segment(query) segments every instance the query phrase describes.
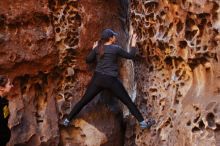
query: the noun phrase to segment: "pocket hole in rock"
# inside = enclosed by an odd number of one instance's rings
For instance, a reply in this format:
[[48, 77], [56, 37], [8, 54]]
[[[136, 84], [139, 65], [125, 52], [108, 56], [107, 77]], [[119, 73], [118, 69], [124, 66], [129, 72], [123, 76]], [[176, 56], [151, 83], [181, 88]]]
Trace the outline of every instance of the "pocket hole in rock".
[[207, 123], [208, 121], [208, 126], [210, 127], [214, 127], [215, 125], [215, 117], [213, 113], [208, 113], [206, 117]]

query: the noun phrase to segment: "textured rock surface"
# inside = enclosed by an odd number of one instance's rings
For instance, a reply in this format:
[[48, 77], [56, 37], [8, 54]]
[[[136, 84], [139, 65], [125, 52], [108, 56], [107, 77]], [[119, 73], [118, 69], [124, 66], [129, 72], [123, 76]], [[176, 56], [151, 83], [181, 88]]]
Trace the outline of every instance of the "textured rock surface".
[[54, 145], [58, 144], [59, 132], [57, 124], [57, 118], [54, 94], [54, 81], [53, 76], [49, 77], [48, 72], [57, 64], [58, 60], [57, 56], [58, 52], [54, 44], [55, 35], [54, 34], [53, 27], [50, 22], [50, 11], [48, 7], [48, 1], [43, 0], [41, 1], [1, 1], [0, 4], [0, 55], [1, 73], [5, 73], [9, 75], [15, 85], [14, 89], [10, 96], [10, 111], [11, 109], [10, 126], [12, 131], [12, 135], [10, 145], [18, 144], [37, 145], [45, 142], [48, 144]]
[[[148, 146], [157, 145], [194, 146], [212, 146], [220, 144], [219, 139], [220, 104], [219, 83], [219, 58], [220, 54], [219, 41], [219, 17], [220, 5], [219, 1], [195, 0], [197, 1], [184, 0], [170, 1], [172, 0], [150, 1], [144, 1], [132, 0], [131, 5], [131, 20], [132, 26], [140, 38], [138, 45], [140, 49], [140, 55], [139, 59], [135, 61], [135, 69], [137, 84], [137, 98], [140, 104], [140, 108], [144, 111], [146, 117], [154, 117], [157, 121], [157, 125], [149, 131], [142, 131], [137, 128], [135, 133], [136, 137], [135, 141], [136, 145], [144, 145]], [[147, 106], [151, 110], [145, 110]]]
[[[86, 65], [84, 60], [87, 54], [90, 50], [93, 43], [95, 41], [99, 38], [99, 35], [104, 28], [110, 27], [119, 32], [121, 37], [122, 43], [121, 45], [125, 45], [126, 34], [125, 34], [123, 22], [118, 17], [124, 18], [126, 16], [120, 16], [120, 13], [125, 10], [121, 6], [121, 1], [107, 1], [103, 2], [91, 0], [92, 1], [71, 1], [54, 3], [52, 8], [54, 16], [53, 20], [56, 32], [56, 42], [58, 47], [60, 58], [60, 63], [64, 69], [63, 79], [60, 81], [59, 85], [61, 85], [58, 90], [59, 94], [56, 99], [57, 99], [59, 118], [62, 119], [79, 100], [85, 91], [85, 88], [91, 76], [90, 71]], [[109, 93], [104, 93], [97, 97], [87, 106], [87, 108], [82, 110], [79, 116], [88, 122], [79, 126], [73, 123], [72, 129], [61, 128], [61, 144], [66, 145], [92, 145], [90, 146], [103, 145], [107, 146], [116, 145], [123, 145], [123, 135], [122, 116], [120, 108], [117, 104], [117, 102], [111, 99]], [[116, 102], [115, 106], [107, 103], [109, 101], [114, 103]], [[94, 134], [95, 139], [92, 139], [90, 133]], [[91, 127], [87, 132], [86, 127]], [[81, 119], [78, 123], [84, 123]], [[115, 9], [115, 11], [111, 11], [111, 9]], [[113, 6], [110, 9], [109, 5]]]
[[86, 65], [84, 60], [91, 48], [94, 41], [98, 39], [101, 31], [105, 28], [109, 27], [120, 33], [121, 45], [126, 46], [128, 24], [127, 17], [127, 6], [126, 1], [112, 1], [86, 0], [79, 1], [75, 0], [67, 1], [60, 0], [56, 1], [52, 0], [30, 1], [8, 1], [0, 1], [0, 62], [1, 66], [0, 73], [9, 75], [15, 86], [12, 93], [9, 95], [11, 116], [9, 124], [12, 131], [12, 136], [9, 145], [25, 145], [29, 146], [38, 145], [87, 145], [94, 146], [101, 145], [106, 146], [119, 145], [123, 145], [124, 128], [123, 125], [121, 108], [118, 101], [114, 100], [108, 92], [104, 92], [93, 100], [78, 116], [73, 122], [70, 128], [59, 127], [59, 123], [82, 96], [92, 75], [91, 68]]
[[[15, 86], [9, 96], [11, 116], [9, 124], [12, 131], [12, 137], [9, 145], [25, 145], [29, 146], [38, 145], [51, 145], [108, 146], [118, 146], [122, 145], [129, 146], [168, 146], [172, 145], [179, 146], [212, 146], [220, 144], [220, 78], [219, 58], [220, 4], [218, 0], [136, 0], [132, 0], [128, 11], [128, 0], [107, 0], [103, 1], [97, 0], [72, 0], [68, 1], [60, 0], [42, 0], [36, 1], [6, 0], [0, 2], [0, 73], [9, 75]], [[122, 60], [120, 73], [123, 81], [133, 100], [137, 101], [139, 108], [145, 117], [154, 117], [157, 121], [157, 125], [148, 130], [142, 130], [136, 125], [136, 121], [120, 103], [111, 94], [106, 91], [99, 95], [84, 109], [80, 113], [69, 128], [60, 127], [59, 123], [82, 96], [91, 77], [92, 73], [91, 66], [86, 65], [84, 59], [93, 44], [99, 37], [100, 32], [107, 26], [120, 33], [119, 39], [122, 46], [127, 48], [129, 40], [129, 33], [137, 32], [139, 39], [138, 44], [140, 53], [134, 62]], [[124, 115], [126, 124], [123, 124], [122, 111]]]
[[[50, 22], [50, 15], [48, 6], [48, 2], [45, 0], [40, 1], [33, 4], [34, 1], [16, 1], [0, 1], [0, 45], [1, 49], [0, 51], [1, 57], [0, 62], [1, 68], [1, 72], [5, 71], [9, 72], [13, 68], [14, 72], [16, 72], [16, 76], [22, 75], [30, 72], [33, 74], [38, 71], [42, 71], [46, 72], [52, 68], [57, 61], [56, 57], [57, 53], [56, 49], [54, 46], [54, 35], [53, 28]], [[32, 66], [39, 66], [37, 68]]]

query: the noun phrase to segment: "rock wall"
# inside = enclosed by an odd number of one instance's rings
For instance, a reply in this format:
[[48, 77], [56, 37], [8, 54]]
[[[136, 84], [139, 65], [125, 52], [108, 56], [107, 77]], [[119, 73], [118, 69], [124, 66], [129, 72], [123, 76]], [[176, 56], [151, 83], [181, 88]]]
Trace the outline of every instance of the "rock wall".
[[33, 145], [46, 142], [49, 144], [54, 145], [58, 144], [59, 133], [57, 123], [57, 118], [54, 94], [53, 89], [55, 89], [53, 75], [50, 73], [58, 62], [58, 51], [55, 46], [54, 41], [55, 36], [51, 22], [50, 11], [48, 7], [48, 1], [44, 0], [40, 1], [11, 1], [0, 1], [0, 52], [1, 68], [0, 70], [1, 74], [7, 74], [15, 85], [9, 96], [10, 103], [9, 105], [11, 113], [9, 124], [12, 132], [12, 136], [9, 145], [24, 144], [29, 145]]
[[[99, 39], [101, 31], [105, 28], [111, 28], [120, 33], [121, 45], [126, 45], [127, 34], [126, 33], [126, 15], [121, 15], [127, 11], [125, 1], [107, 1], [103, 2], [91, 0], [81, 1], [62, 1], [55, 3], [53, 3], [52, 8], [54, 16], [53, 19], [54, 25], [56, 32], [56, 43], [60, 52], [60, 63], [65, 70], [62, 79], [59, 84], [60, 86], [58, 90], [59, 94], [56, 99], [57, 99], [59, 118], [62, 119], [79, 100], [84, 93], [89, 80], [91, 79], [91, 71], [92, 66], [88, 67], [85, 63], [85, 57], [91, 49], [93, 42]], [[118, 145], [123, 145], [123, 138], [124, 132], [121, 108], [117, 101], [111, 98], [111, 94], [105, 91], [98, 96], [84, 109], [81, 112], [77, 117], [72, 126], [68, 128], [60, 127], [60, 145], [83, 145], [94, 146], [101, 145], [105, 146]]]
[[[10, 101], [10, 110], [11, 114], [9, 124], [12, 132], [12, 136], [8, 145], [25, 145], [29, 146], [46, 145], [81, 145], [96, 146], [100, 145], [104, 146], [123, 145], [124, 141], [124, 128], [122, 110], [120, 103], [109, 93], [105, 91], [100, 94], [85, 108], [80, 113], [68, 129], [58, 125], [70, 110], [83, 95], [92, 74], [92, 66], [87, 66], [85, 62], [85, 58], [91, 48], [94, 41], [99, 39], [101, 31], [105, 28], [111, 28], [120, 33], [120, 45], [126, 47], [128, 38], [128, 2], [125, 0], [104, 1], [94, 0], [72, 0], [68, 1], [62, 0], [19, 1], [15, 0], [7, 1], [0, 1], [0, 65], [0, 73], [8, 75], [14, 84], [14, 88], [8, 97]], [[129, 66], [121, 64], [123, 69]], [[124, 72], [125, 76], [129, 76], [129, 72]]]
[[[107, 0], [103, 1], [97, 0], [56, 0], [25, 1], [13, 0], [0, 1], [0, 74], [7, 74], [15, 85], [9, 96], [11, 114], [9, 124], [12, 134], [9, 146], [30, 145], [52, 145], [109, 146], [132, 146], [136, 145], [145, 146], [168, 146], [172, 145], [179, 146], [216, 146], [220, 144], [220, 109], [219, 58], [220, 4], [218, 0], [194, 0], [147, 0]], [[112, 28], [120, 34], [118, 43], [128, 50], [129, 36], [134, 30], [139, 36], [138, 43], [139, 53], [135, 61], [120, 61], [121, 71], [120, 69], [121, 78], [133, 101], [137, 102], [138, 106], [145, 118], [154, 117], [158, 123], [149, 130], [142, 130], [136, 125], [137, 121], [129, 114], [128, 110], [109, 93], [105, 91], [100, 94], [79, 113], [68, 129], [58, 125], [83, 95], [92, 74], [94, 64], [90, 66], [86, 65], [84, 60], [91, 48], [94, 41], [98, 39], [101, 32], [105, 28]]]
[[186, 0], [156, 0], [150, 1], [140, 0], [132, 0], [130, 12], [131, 24], [134, 30], [139, 35], [139, 40], [138, 44], [140, 51], [139, 57], [135, 62], [135, 73], [137, 84], [137, 99], [140, 107], [146, 118], [151, 117], [157, 119], [157, 124], [148, 131], [143, 131], [137, 128], [133, 134], [135, 137], [135, 145], [158, 146], [169, 146], [173, 145], [178, 146], [210, 146], [219, 145], [220, 129], [220, 97], [219, 90], [220, 86], [219, 81], [219, 61], [220, 53], [219, 42], [220, 20], [219, 16], [220, 14], [219, 1], [195, 0], [196, 1]]

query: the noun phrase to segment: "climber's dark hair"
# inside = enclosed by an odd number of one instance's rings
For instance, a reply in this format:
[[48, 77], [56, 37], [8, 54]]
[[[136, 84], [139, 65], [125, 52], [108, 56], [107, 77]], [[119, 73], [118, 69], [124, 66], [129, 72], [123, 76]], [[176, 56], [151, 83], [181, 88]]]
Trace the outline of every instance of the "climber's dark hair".
[[101, 38], [98, 42], [97, 51], [98, 49], [98, 58], [101, 59], [103, 57], [104, 53], [104, 44], [109, 41], [111, 37], [113, 37], [113, 33], [112, 36], [108, 37], [109, 38]]
[[104, 44], [110, 40], [110, 38], [114, 37], [112, 36], [116, 36], [119, 34], [117, 33], [112, 30], [108, 28], [108, 29], [103, 30], [102, 35], [101, 33], [101, 38], [98, 43], [97, 50], [98, 48], [98, 57], [99, 59], [103, 57], [104, 53]]
[[3, 75], [0, 75], [0, 87], [5, 87], [6, 83], [7, 85], [8, 80], [9, 80], [7, 76]]

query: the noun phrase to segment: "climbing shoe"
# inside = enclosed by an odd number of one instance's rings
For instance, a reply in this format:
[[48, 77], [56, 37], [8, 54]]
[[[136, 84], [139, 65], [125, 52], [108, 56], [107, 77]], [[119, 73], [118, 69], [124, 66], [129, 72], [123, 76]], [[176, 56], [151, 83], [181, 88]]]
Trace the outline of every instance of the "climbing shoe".
[[66, 118], [63, 122], [62, 124], [66, 127], [68, 127], [70, 125], [70, 121]]
[[150, 119], [146, 121], [145, 120], [139, 123], [141, 128], [144, 129], [148, 129], [157, 122], [153, 119]]

